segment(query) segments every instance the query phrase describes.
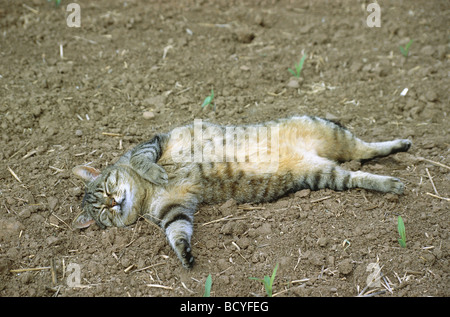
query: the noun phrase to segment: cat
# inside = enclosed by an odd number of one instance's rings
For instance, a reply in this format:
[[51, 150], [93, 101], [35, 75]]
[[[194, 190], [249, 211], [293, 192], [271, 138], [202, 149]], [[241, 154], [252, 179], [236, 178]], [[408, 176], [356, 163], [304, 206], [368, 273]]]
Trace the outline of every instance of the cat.
[[192, 268], [194, 261], [190, 243], [193, 230], [193, 215], [200, 204], [215, 204], [232, 198], [238, 203], [254, 203], [269, 202], [289, 193], [308, 188], [312, 190], [327, 188], [335, 190], [344, 190], [356, 187], [383, 192], [403, 193], [404, 185], [398, 178], [376, 175], [360, 171], [348, 171], [340, 167], [338, 163], [351, 160], [363, 161], [408, 150], [412, 143], [407, 138], [383, 142], [364, 142], [338, 123], [315, 116], [295, 116], [290, 118], [273, 120], [265, 123], [239, 126], [221, 126], [197, 120], [193, 124], [155, 135], [152, 139], [136, 146], [120, 157], [116, 163], [106, 168], [101, 172], [91, 166], [75, 166], [72, 172], [85, 181], [86, 188], [81, 211], [72, 224], [77, 228], [84, 228], [94, 223], [103, 228], [112, 226], [121, 227], [133, 224], [142, 216], [159, 225], [165, 233], [168, 241], [185, 268]]

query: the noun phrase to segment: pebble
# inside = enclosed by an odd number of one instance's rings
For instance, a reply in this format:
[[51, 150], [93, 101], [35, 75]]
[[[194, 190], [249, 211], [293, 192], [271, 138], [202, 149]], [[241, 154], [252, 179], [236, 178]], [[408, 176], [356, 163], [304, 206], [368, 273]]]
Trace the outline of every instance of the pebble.
[[433, 102], [437, 101], [438, 99], [437, 93], [434, 91], [430, 90], [429, 92], [428, 90], [425, 96], [428, 101]]
[[328, 239], [326, 237], [323, 237], [319, 238], [317, 242], [320, 247], [325, 247], [328, 243]]
[[426, 46], [425, 46], [421, 49], [421, 53], [425, 55], [432, 56], [435, 51], [434, 47], [430, 45]]
[[80, 136], [84, 135], [83, 134], [82, 130], [76, 130], [75, 133], [75, 135], [80, 137]]
[[353, 268], [353, 265], [351, 260], [349, 259], [344, 259], [343, 261], [339, 262], [338, 267], [339, 272], [344, 275], [347, 275], [352, 272]]
[[264, 223], [262, 226], [257, 229], [258, 234], [262, 236], [264, 236], [272, 233], [271, 225], [268, 223]]
[[58, 203], [58, 199], [55, 197], [48, 197], [47, 200], [48, 204], [48, 208], [52, 211], [56, 208], [56, 206]]
[[305, 34], [309, 33], [314, 26], [313, 24], [307, 24], [309, 25], [301, 26], [299, 30], [300, 34]]
[[58, 238], [54, 236], [49, 236], [51, 237], [46, 238], [46, 242], [48, 246], [56, 245], [59, 241], [59, 239]]
[[32, 208], [28, 208], [30, 207], [28, 206], [26, 207], [19, 213], [19, 217], [26, 219], [24, 218], [29, 218], [31, 216]]
[[246, 28], [242, 28], [237, 30], [234, 32], [234, 37], [237, 42], [247, 44], [252, 42], [255, 37], [255, 34], [250, 30]]
[[232, 213], [236, 211], [237, 205], [236, 201], [233, 199], [229, 199], [223, 204], [219, 207], [219, 211], [221, 212], [223, 216], [227, 216], [232, 214]]
[[58, 226], [56, 225], [59, 225], [59, 221], [58, 218], [53, 215], [51, 215], [48, 220], [50, 224]]
[[299, 81], [295, 79], [292, 79], [288, 82], [287, 87], [292, 88], [298, 88], [300, 87], [299, 82]]
[[312, 252], [308, 254], [307, 258], [310, 264], [320, 267], [321, 266], [324, 264], [324, 259], [325, 261], [324, 255], [317, 253]]
[[24, 229], [24, 227], [20, 222], [13, 219], [0, 219], [0, 242], [4, 239], [10, 239], [11, 237], [18, 236], [19, 232]]
[[155, 114], [151, 111], [147, 111], [143, 112], [143, 118], [147, 120], [153, 119], [155, 116]]
[[295, 197], [297, 198], [301, 198], [308, 197], [310, 194], [311, 190], [309, 189], [305, 189], [301, 190], [295, 193]]

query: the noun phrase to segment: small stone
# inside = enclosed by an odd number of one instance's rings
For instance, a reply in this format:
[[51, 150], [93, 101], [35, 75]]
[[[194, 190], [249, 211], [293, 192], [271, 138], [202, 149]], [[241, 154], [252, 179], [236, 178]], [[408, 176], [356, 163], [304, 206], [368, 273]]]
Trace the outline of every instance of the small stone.
[[295, 193], [295, 197], [297, 198], [301, 198], [308, 197], [310, 194], [311, 190], [309, 189], [305, 189], [301, 190]]
[[262, 26], [264, 26], [264, 21], [263, 17], [259, 14], [258, 13], [255, 17], [254, 21], [257, 25]]
[[422, 258], [423, 258], [431, 265], [435, 262], [436, 258], [435, 257], [432, 253], [424, 253], [423, 255], [422, 253]]
[[353, 73], [359, 72], [363, 67], [363, 64], [359, 62], [354, 62], [350, 67], [350, 71]]
[[300, 27], [299, 31], [301, 35], [302, 34], [306, 34], [310, 32], [310, 30], [315, 26], [312, 24], [308, 24], [310, 25], [307, 25]]
[[237, 243], [240, 247], [242, 249], [246, 249], [251, 245], [251, 241], [250, 239], [246, 237], [244, 237], [240, 238], [237, 242]]
[[50, 224], [58, 226], [59, 222], [58, 218], [53, 215], [51, 215], [48, 220]]
[[327, 112], [325, 115], [325, 119], [332, 121], [336, 121], [334, 122], [338, 121], [339, 118], [335, 115], [331, 113]]
[[83, 134], [82, 130], [76, 130], [75, 133], [75, 135], [80, 137], [80, 136], [84, 135]]
[[155, 116], [155, 114], [151, 111], [147, 111], [143, 112], [143, 118], [147, 120], [153, 119]]
[[247, 44], [252, 42], [255, 37], [255, 34], [251, 31], [250, 30], [245, 28], [242, 28], [235, 31], [234, 34], [236, 41], [242, 43]]
[[51, 236], [47, 238], [46, 241], [48, 246], [56, 245], [59, 241], [59, 239], [58, 238], [54, 236]]
[[317, 242], [320, 247], [325, 247], [328, 243], [328, 239], [326, 237], [323, 237], [319, 238]]
[[292, 88], [299, 88], [300, 86], [299, 81], [296, 79], [292, 79], [288, 82], [287, 87]]
[[323, 266], [325, 258], [323, 257], [325, 256], [319, 253], [315, 253], [311, 252], [312, 253], [309, 253], [307, 257], [310, 264], [314, 265], [315, 266], [319, 266], [317, 267]]
[[433, 102], [437, 101], [438, 99], [438, 97], [435, 91], [430, 90], [429, 92], [428, 90], [425, 96], [428, 101]]
[[350, 259], [346, 259], [342, 261], [338, 264], [338, 269], [341, 274], [346, 275], [347, 275], [352, 272], [353, 268], [353, 265], [351, 260]]
[[219, 211], [221, 212], [223, 216], [227, 216], [232, 214], [236, 209], [237, 208], [237, 204], [235, 200], [233, 199], [229, 199], [223, 204], [219, 207]]
[[12, 238], [18, 236], [19, 232], [24, 229], [24, 227], [20, 222], [13, 219], [0, 219], [0, 242], [4, 240], [3, 239], [7, 240]]
[[425, 55], [432, 56], [435, 51], [434, 47], [430, 45], [426, 46], [425, 46], [421, 49], [421, 53]]
[[32, 272], [25, 272], [22, 274], [20, 274], [20, 277], [21, 283], [25, 284], [29, 284], [32, 281], [33, 277]]
[[222, 227], [221, 232], [221, 233], [227, 235], [231, 235], [233, 232], [233, 226], [232, 222], [228, 222]]
[[268, 235], [272, 233], [272, 229], [270, 224], [268, 223], [264, 223], [262, 226], [257, 229], [258, 234], [262, 236], [264, 236]]
[[47, 200], [49, 209], [52, 211], [56, 208], [56, 206], [58, 203], [58, 199], [55, 197], [48, 197]]
[[19, 214], [19, 217], [25, 219], [30, 217], [31, 215], [32, 208], [31, 208], [29, 206], [25, 207]]
[[224, 259], [219, 259], [217, 262], [217, 266], [220, 270], [224, 270], [230, 267], [230, 264]]
[[80, 196], [83, 192], [81, 188], [79, 187], [73, 187], [68, 189], [69, 194], [73, 197]]
[[334, 267], [335, 263], [335, 259], [334, 256], [328, 256], [327, 261], [328, 266]]

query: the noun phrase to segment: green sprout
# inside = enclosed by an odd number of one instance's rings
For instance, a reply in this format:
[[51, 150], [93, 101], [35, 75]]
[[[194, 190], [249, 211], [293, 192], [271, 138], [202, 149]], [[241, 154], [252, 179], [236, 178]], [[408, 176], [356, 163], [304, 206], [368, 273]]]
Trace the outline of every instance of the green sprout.
[[405, 228], [403, 220], [401, 216], [398, 216], [398, 231], [400, 235], [400, 239], [397, 240], [402, 248], [406, 248], [406, 235]]
[[288, 71], [296, 77], [299, 78], [305, 61], [307, 55], [305, 54], [304, 54], [301, 59], [299, 63], [296, 66], [294, 63], [295, 68], [295, 72], [293, 69], [289, 68], [288, 67]]
[[413, 42], [412, 38], [405, 46], [406, 47], [399, 46], [400, 51], [402, 55], [406, 58], [409, 56], [409, 51], [410, 47]]
[[[204, 100], [202, 105], [201, 106], [203, 109], [206, 106], [211, 105], [214, 98], [214, 92], [212, 88], [211, 90], [211, 94], [204, 99], [206, 100]], [[214, 105], [214, 112], [215, 110], [215, 103]]]
[[271, 277], [265, 275], [263, 279], [260, 278], [250, 277], [250, 279], [259, 281], [259, 282], [263, 283], [266, 292], [269, 297], [272, 297], [272, 288], [276, 273], [276, 272], [278, 268], [278, 263], [277, 263], [274, 269]]
[[60, 5], [61, 1], [62, 0], [46, 0], [49, 2], [53, 2], [56, 4], [54, 5], [58, 7]]
[[210, 297], [211, 286], [212, 284], [212, 279], [211, 274], [209, 274], [206, 280], [205, 285], [205, 289], [203, 297]]

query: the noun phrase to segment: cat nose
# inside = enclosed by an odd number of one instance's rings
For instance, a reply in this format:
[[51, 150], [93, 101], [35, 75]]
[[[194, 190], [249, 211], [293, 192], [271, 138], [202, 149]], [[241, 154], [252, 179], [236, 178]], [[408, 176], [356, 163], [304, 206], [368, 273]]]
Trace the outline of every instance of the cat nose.
[[110, 207], [114, 207], [114, 206], [118, 205], [118, 204], [115, 199], [111, 197], [107, 197], [105, 203], [106, 205]]

